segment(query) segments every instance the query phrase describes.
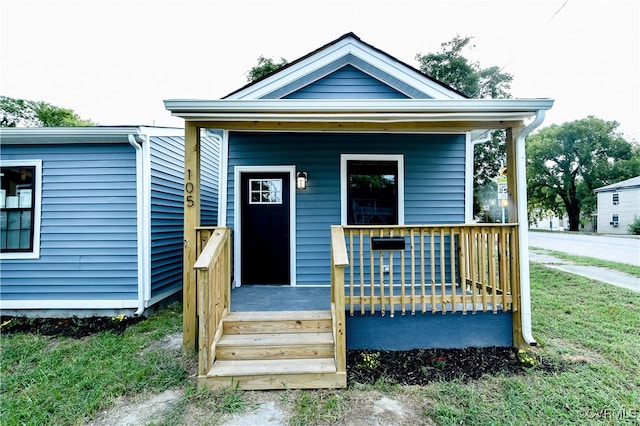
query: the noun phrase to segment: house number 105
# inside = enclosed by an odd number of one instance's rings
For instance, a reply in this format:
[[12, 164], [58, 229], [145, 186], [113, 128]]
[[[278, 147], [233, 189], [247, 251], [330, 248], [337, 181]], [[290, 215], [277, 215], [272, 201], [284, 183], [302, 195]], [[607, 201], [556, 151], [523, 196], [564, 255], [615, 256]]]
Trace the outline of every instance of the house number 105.
[[186, 196], [186, 205], [189, 207], [193, 207], [195, 203], [193, 199], [193, 195], [189, 195], [193, 193], [194, 189], [194, 185], [191, 181], [191, 171], [189, 168], [187, 171], [187, 181], [185, 184], [185, 191], [188, 195]]

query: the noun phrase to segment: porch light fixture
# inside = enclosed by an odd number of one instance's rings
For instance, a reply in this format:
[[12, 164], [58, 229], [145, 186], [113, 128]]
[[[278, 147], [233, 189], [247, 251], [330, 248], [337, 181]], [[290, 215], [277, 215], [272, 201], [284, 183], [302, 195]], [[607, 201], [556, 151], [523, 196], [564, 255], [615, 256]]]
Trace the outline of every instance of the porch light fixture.
[[296, 185], [297, 189], [302, 190], [306, 189], [307, 182], [308, 178], [308, 176], [307, 172], [301, 171], [303, 172], [297, 172], [297, 176]]

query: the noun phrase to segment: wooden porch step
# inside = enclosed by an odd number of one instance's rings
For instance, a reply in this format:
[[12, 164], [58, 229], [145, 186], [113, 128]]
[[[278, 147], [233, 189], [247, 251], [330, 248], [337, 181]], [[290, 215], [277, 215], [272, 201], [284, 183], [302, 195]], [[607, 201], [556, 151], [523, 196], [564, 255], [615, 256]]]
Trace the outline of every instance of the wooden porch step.
[[334, 356], [335, 347], [331, 311], [279, 311], [275, 312], [232, 312], [223, 319], [222, 334], [214, 344], [215, 350], [215, 359], [212, 366], [206, 375], [199, 376], [198, 382], [210, 389], [236, 385], [248, 390], [296, 388], [309, 389], [346, 387], [346, 372], [337, 372]]
[[305, 359], [333, 357], [334, 353], [334, 345], [332, 333], [293, 333], [271, 334], [237, 334], [223, 335], [221, 339], [216, 346], [216, 359], [223, 360], [278, 359], [287, 358], [292, 359]]
[[225, 335], [234, 334], [261, 334], [302, 333], [319, 333], [332, 332], [332, 328], [331, 315], [330, 311], [278, 311], [274, 312], [231, 312], [224, 320], [224, 327], [223, 331]]
[[312, 361], [305, 359], [273, 360], [263, 360], [259, 361], [253, 360], [216, 361], [207, 375], [213, 377], [220, 376], [246, 376], [272, 374], [277, 375], [287, 374], [332, 373], [336, 373], [335, 363], [333, 358], [320, 358]]
[[271, 360], [262, 360], [216, 361], [207, 376], [199, 378], [202, 384], [211, 389], [237, 385], [244, 389], [262, 390], [269, 389], [304, 389], [335, 388], [346, 387], [346, 375], [342, 373], [336, 373], [334, 358], [320, 358], [315, 360], [303, 359]]

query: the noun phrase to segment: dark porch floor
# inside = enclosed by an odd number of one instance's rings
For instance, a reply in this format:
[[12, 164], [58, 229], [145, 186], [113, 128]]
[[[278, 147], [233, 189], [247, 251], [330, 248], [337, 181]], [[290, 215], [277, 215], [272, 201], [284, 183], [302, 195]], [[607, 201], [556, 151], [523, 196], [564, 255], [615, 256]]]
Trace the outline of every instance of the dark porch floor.
[[[330, 297], [331, 291], [330, 287], [293, 286], [275, 285], [244, 285], [231, 290], [231, 312], [269, 311], [287, 311], [330, 310]], [[410, 301], [410, 288], [406, 288], [407, 303], [404, 308], [409, 312], [411, 311]], [[399, 287], [394, 287], [394, 296], [399, 297], [401, 291]], [[467, 309], [472, 310], [471, 296], [468, 291], [469, 298]], [[436, 303], [436, 311], [442, 311], [442, 304]], [[431, 303], [426, 303], [426, 311], [432, 311]], [[354, 307], [355, 312], [360, 312], [360, 306], [356, 303]], [[354, 287], [354, 296], [359, 295], [359, 288]], [[446, 293], [451, 295], [451, 286], [447, 285]], [[452, 311], [452, 304], [447, 304], [446, 311]], [[456, 287], [456, 294], [460, 295], [462, 291], [460, 287]], [[401, 305], [396, 305], [394, 310], [401, 312]], [[442, 293], [439, 285], [436, 289], [436, 295]], [[457, 303], [456, 310], [461, 311], [463, 306]], [[431, 289], [428, 285], [425, 290], [428, 296]], [[365, 287], [365, 295], [370, 294], [369, 288]], [[416, 310], [421, 310], [421, 304], [416, 304]], [[384, 310], [389, 311], [391, 306], [386, 305]], [[384, 294], [389, 295], [389, 291], [387, 287]], [[487, 308], [492, 309], [490, 302]], [[476, 303], [480, 302], [479, 296]], [[483, 309], [479, 305], [477, 309]], [[502, 305], [498, 305], [500, 310]]]
[[330, 301], [331, 289], [329, 286], [323, 287], [268, 285], [244, 285], [231, 290], [231, 311], [236, 312], [259, 311], [293, 311], [316, 310], [330, 310]]

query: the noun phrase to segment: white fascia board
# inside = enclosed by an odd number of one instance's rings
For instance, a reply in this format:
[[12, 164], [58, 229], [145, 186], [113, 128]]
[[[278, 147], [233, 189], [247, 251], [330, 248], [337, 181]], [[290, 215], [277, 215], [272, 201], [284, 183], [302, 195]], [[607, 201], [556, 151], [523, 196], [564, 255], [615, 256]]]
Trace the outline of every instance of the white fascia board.
[[190, 113], [180, 116], [189, 121], [218, 121], [241, 122], [316, 122], [320, 123], [331, 122], [369, 122], [374, 123], [411, 122], [439, 122], [462, 121], [486, 121], [490, 122], [501, 121], [519, 121], [533, 116], [535, 112], [528, 113], [523, 112], [519, 113], [468, 113], [464, 114], [454, 113], [408, 114], [303, 114], [238, 114], [214, 114]]
[[160, 128], [140, 126], [116, 126], [112, 127], [49, 127], [27, 128], [4, 128], [0, 129], [0, 141], [4, 144], [44, 144], [77, 143], [81, 144], [100, 143], [129, 143], [128, 135], [133, 134], [138, 134], [142, 133], [152, 136], [184, 136], [184, 130], [179, 128]]
[[405, 65], [353, 38], [346, 38], [281, 71], [266, 79], [231, 95], [226, 99], [258, 99], [278, 89], [299, 79], [322, 67], [330, 64], [347, 55], [351, 54], [389, 74], [410, 86], [434, 98], [459, 99], [464, 99], [464, 97], [431, 80]]
[[343, 113], [376, 113], [380, 115], [396, 113], [449, 113], [480, 112], [487, 113], [510, 112], [526, 112], [534, 115], [537, 110], [549, 110], [553, 104], [553, 99], [462, 99], [458, 100], [448, 99], [382, 99], [378, 100], [348, 99], [322, 99], [318, 100], [276, 99], [242, 100], [232, 100], [228, 99], [214, 100], [171, 99], [164, 101], [166, 109], [170, 110], [174, 116], [184, 117], [188, 113], [212, 114], [229, 113], [292, 113], [296, 114], [305, 113], [317, 113], [322, 112], [334, 114]]

